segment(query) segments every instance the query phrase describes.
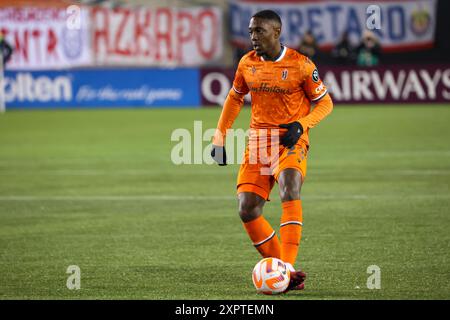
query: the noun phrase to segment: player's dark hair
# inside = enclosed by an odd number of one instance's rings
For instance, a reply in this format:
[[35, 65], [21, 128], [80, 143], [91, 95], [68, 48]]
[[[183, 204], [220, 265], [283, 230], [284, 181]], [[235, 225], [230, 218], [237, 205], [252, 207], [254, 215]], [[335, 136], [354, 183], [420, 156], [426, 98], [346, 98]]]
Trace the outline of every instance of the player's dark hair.
[[263, 10], [256, 13], [251, 17], [254, 18], [259, 18], [267, 20], [271, 20], [276, 22], [280, 24], [281, 27], [282, 23], [280, 16], [274, 11], [272, 10]]

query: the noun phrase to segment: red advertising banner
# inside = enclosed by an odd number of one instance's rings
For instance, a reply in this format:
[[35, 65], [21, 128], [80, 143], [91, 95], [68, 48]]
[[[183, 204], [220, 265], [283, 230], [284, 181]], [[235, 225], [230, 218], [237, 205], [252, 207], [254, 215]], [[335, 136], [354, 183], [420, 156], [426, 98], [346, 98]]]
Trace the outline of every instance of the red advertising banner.
[[[398, 65], [394, 66], [384, 66], [373, 68], [357, 68], [326, 66], [319, 68], [320, 75], [327, 87], [335, 103], [365, 103], [450, 103], [450, 65]], [[203, 105], [221, 105], [231, 87], [234, 75], [234, 69], [218, 69], [206, 68], [201, 70], [201, 97]]]
[[7, 65], [9, 69], [22, 70], [59, 69], [91, 65], [93, 62], [90, 47], [89, 9], [85, 7], [74, 6], [64, 8], [13, 7], [0, 8], [0, 30], [14, 49], [11, 60]]
[[143, 8], [135, 9], [123, 7], [112, 9], [97, 7], [92, 9], [91, 20], [93, 31], [93, 45], [96, 63], [100, 65], [178, 66], [191, 66], [202, 65], [221, 59], [223, 48], [222, 13], [221, 8], [215, 7], [183, 8]]

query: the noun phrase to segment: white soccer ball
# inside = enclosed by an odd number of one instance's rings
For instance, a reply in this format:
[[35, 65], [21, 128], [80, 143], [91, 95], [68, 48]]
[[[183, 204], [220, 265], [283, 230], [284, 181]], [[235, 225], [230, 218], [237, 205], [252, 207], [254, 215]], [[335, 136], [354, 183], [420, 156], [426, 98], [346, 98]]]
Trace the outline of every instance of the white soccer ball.
[[275, 258], [264, 258], [258, 262], [255, 266], [253, 270], [252, 277], [253, 283], [256, 289], [257, 293], [261, 293], [269, 295], [282, 293], [286, 290], [289, 284], [290, 280], [290, 272], [286, 265], [282, 260]]

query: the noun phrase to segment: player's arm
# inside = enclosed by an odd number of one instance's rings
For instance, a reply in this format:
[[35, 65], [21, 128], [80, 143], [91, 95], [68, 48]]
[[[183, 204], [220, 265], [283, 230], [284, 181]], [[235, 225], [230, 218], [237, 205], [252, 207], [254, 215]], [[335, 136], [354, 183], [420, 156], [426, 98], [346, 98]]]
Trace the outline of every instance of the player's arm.
[[333, 103], [331, 98], [326, 87], [320, 78], [316, 66], [309, 60], [305, 67], [305, 76], [303, 84], [303, 88], [306, 94], [312, 103], [315, 103], [315, 105], [310, 113], [306, 116], [298, 120], [304, 131], [314, 127], [328, 115], [332, 112], [333, 107]]
[[213, 139], [211, 155], [214, 160], [220, 165], [226, 165], [227, 163], [225, 147], [225, 139], [227, 130], [230, 129], [238, 115], [244, 102], [244, 97], [249, 91], [242, 74], [240, 64], [236, 73], [232, 88], [230, 90], [224, 103], [221, 115], [219, 119], [216, 131]]
[[234, 86], [229, 92], [225, 101], [223, 107], [217, 126], [215, 134], [213, 140], [213, 145], [223, 146], [225, 141], [226, 131], [231, 128], [240, 111], [242, 106], [244, 102], [244, 94], [237, 92]]
[[300, 119], [299, 121], [304, 131], [311, 128], [315, 126], [321, 121], [329, 114], [332, 112], [333, 107], [333, 103], [330, 96], [327, 92], [325, 95], [318, 100], [312, 111], [306, 116]]
[[333, 108], [333, 102], [325, 86], [319, 77], [317, 69], [313, 63], [308, 59], [304, 71], [305, 75], [302, 86], [307, 96], [315, 105], [312, 111], [308, 115], [298, 120], [288, 124], [283, 124], [279, 127], [288, 129], [285, 135], [281, 138], [280, 143], [287, 147], [291, 147], [296, 144], [301, 135], [306, 131], [315, 126], [329, 114], [330, 114]]

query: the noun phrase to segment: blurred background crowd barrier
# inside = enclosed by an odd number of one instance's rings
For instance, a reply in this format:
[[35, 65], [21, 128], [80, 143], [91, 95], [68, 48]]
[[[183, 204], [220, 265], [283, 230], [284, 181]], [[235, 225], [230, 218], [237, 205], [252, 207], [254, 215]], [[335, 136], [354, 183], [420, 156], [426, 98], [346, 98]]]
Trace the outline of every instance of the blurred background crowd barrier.
[[450, 11], [450, 3], [444, 0], [366, 1], [217, 1], [173, 1], [133, 0], [111, 1], [91, 0], [77, 1], [55, 0], [46, 1], [2, 0], [0, 4], [0, 33], [4, 43], [12, 48], [12, 55], [5, 60], [4, 95], [7, 109], [22, 108], [135, 107], [196, 107], [221, 104], [230, 88], [235, 68], [241, 56], [251, 49], [248, 34], [248, 25], [251, 15], [262, 9], [273, 9], [279, 13], [283, 21], [282, 43], [310, 57], [318, 66], [321, 75], [337, 103], [361, 103], [448, 102], [450, 98], [450, 24], [447, 16]]

